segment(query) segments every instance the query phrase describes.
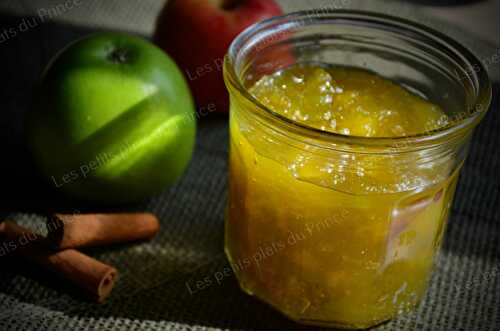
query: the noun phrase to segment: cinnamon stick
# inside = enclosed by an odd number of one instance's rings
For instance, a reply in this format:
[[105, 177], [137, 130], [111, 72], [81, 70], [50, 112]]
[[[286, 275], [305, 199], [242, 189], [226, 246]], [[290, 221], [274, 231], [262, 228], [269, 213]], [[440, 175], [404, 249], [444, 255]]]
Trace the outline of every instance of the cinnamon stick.
[[53, 248], [59, 249], [91, 247], [149, 239], [153, 237], [159, 230], [159, 221], [153, 214], [147, 213], [131, 213], [127, 214], [79, 214], [71, 215], [55, 214], [50, 217], [47, 223], [47, 228], [49, 233], [48, 239]]
[[42, 267], [60, 278], [73, 284], [80, 288], [87, 297], [101, 304], [109, 296], [115, 284], [119, 272], [114, 268], [99, 261], [72, 249], [63, 250], [58, 252], [52, 251], [45, 246], [45, 238], [26, 229], [14, 223], [6, 222], [0, 225], [0, 229], [3, 239], [3, 245], [10, 255], [20, 258], [24, 260]]

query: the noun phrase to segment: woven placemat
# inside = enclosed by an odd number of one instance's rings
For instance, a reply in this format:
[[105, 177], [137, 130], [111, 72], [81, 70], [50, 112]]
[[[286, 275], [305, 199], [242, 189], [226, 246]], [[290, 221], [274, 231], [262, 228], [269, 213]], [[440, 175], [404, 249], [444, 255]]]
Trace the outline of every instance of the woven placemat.
[[[232, 275], [225, 276], [220, 282], [194, 293], [192, 284], [223, 271], [228, 265], [223, 253], [223, 216], [226, 196], [228, 135], [226, 117], [211, 114], [200, 121], [195, 155], [187, 173], [180, 182], [159, 196], [130, 209], [148, 210], [158, 215], [162, 224], [161, 232], [152, 242], [88, 251], [92, 255], [117, 267], [122, 274], [110, 300], [105, 305], [96, 305], [82, 301], [57, 281], [40, 272], [9, 265], [0, 265], [0, 330], [256, 330], [320, 330], [294, 324], [260, 302], [242, 293]], [[476, 133], [471, 148], [471, 154], [463, 170], [445, 239], [427, 295], [418, 310], [377, 328], [383, 330], [500, 330], [500, 203], [498, 174], [500, 155], [500, 100], [496, 94], [493, 107]], [[0, 166], [0, 208], [4, 217], [29, 226], [40, 224], [39, 212], [48, 206], [84, 210], [92, 206], [81, 206], [62, 198], [42, 184], [35, 173], [23, 144], [22, 123], [23, 114], [31, 104], [33, 86], [44, 65], [56, 51], [69, 42], [91, 31], [69, 25], [43, 24], [0, 45], [1, 72], [0, 143], [2, 150]], [[0, 29], [19, 24], [19, 17], [0, 16]]]

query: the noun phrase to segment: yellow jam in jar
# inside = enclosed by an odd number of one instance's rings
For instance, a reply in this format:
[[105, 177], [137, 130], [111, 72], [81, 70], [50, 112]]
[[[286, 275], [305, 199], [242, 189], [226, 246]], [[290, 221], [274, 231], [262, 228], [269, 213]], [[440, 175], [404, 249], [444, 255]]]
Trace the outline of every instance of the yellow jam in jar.
[[[292, 138], [244, 112], [241, 100], [232, 100], [231, 118], [230, 187], [226, 226], [226, 251], [241, 286], [245, 291], [258, 297], [293, 319], [306, 323], [348, 328], [362, 328], [372, 326], [414, 307], [424, 295], [435, 255], [440, 243], [457, 178], [452, 156], [434, 157], [426, 152], [382, 154], [333, 148], [327, 151], [316, 146], [313, 136], [308, 138], [307, 144]], [[441, 108], [400, 85], [365, 70], [351, 68], [329, 67], [312, 63], [297, 65], [261, 78], [249, 88], [249, 92], [262, 104], [275, 113], [296, 123], [324, 131], [359, 137], [402, 137], [425, 133], [447, 125], [449, 120]]]

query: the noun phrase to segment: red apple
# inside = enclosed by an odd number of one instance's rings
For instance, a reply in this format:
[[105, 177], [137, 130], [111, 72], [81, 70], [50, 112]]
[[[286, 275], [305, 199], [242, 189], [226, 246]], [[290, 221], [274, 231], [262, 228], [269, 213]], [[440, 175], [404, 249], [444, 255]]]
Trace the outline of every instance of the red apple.
[[214, 104], [218, 112], [228, 112], [228, 94], [223, 81], [222, 69], [224, 57], [233, 39], [246, 28], [258, 21], [282, 14], [282, 10], [274, 0], [169, 0], [158, 18], [154, 41], [173, 58], [181, 68], [186, 76], [198, 106], [203, 107]]

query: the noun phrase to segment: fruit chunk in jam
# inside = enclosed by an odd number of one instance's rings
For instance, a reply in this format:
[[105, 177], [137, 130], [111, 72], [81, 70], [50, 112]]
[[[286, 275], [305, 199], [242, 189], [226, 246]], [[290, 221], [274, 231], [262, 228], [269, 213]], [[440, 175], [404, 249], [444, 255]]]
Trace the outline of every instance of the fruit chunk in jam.
[[[349, 328], [361, 328], [375, 325], [415, 306], [424, 294], [433, 259], [440, 242], [458, 171], [450, 176], [448, 163], [418, 165], [413, 159], [383, 157], [340, 152], [325, 157], [283, 142], [283, 138], [253, 121], [240, 108], [240, 103], [236, 99], [231, 110], [230, 192], [226, 228], [226, 251], [240, 284], [244, 290], [259, 297], [293, 319], [307, 323]], [[369, 72], [356, 69], [326, 67], [311, 64], [296, 66], [262, 78], [249, 90], [259, 101], [273, 111], [294, 121], [317, 129], [354, 136], [373, 137], [398, 137], [418, 134], [447, 125], [447, 117], [440, 108], [394, 83]]]

